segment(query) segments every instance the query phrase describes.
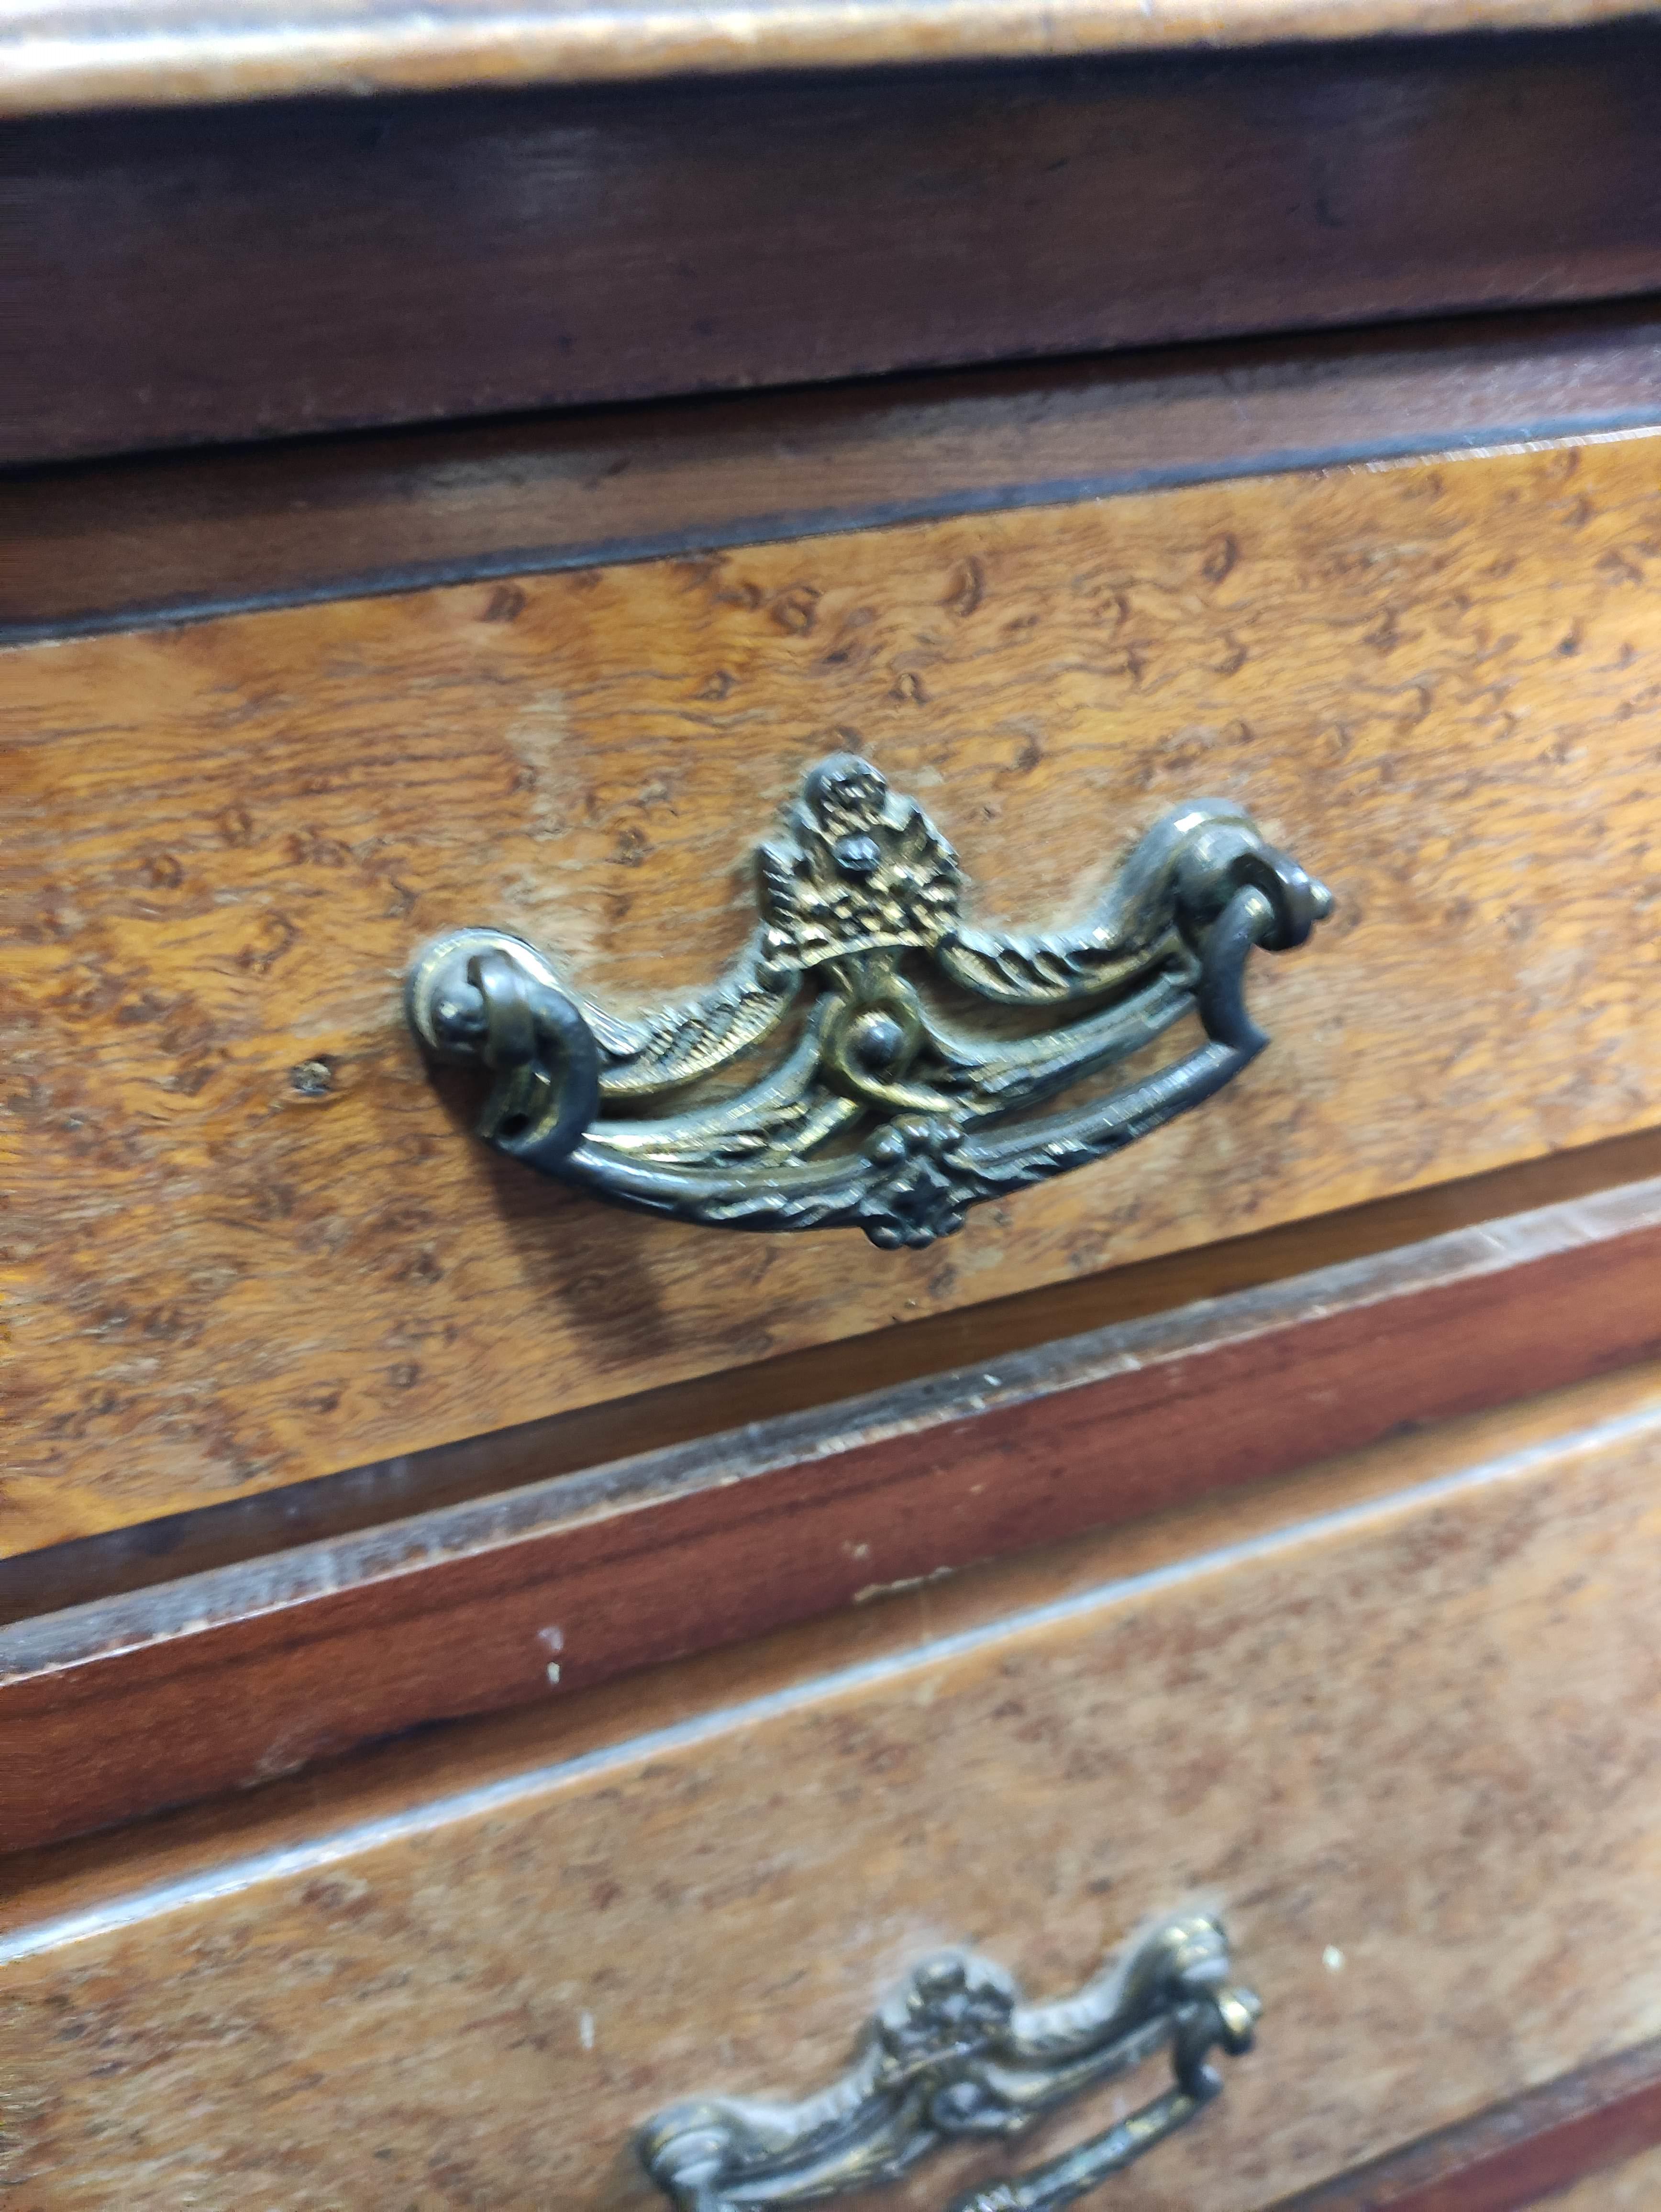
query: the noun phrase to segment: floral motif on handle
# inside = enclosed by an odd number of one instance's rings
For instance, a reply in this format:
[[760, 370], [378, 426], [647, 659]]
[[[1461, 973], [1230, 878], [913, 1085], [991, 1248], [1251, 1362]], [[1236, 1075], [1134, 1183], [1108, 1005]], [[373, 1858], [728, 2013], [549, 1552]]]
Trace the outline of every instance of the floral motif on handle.
[[[1243, 980], [1250, 951], [1293, 949], [1330, 910], [1330, 896], [1230, 801], [1200, 800], [1170, 812], [1140, 839], [1092, 916], [1079, 928], [1028, 938], [983, 931], [964, 916], [963, 874], [955, 853], [916, 801], [897, 794], [869, 762], [839, 753], [813, 769], [779, 839], [763, 844], [757, 863], [758, 926], [740, 960], [697, 1001], [626, 1023], [575, 996], [540, 948], [496, 929], [461, 928], [435, 940], [417, 957], [406, 990], [411, 1025], [433, 1058], [482, 1067], [496, 1078], [478, 1130], [501, 1153], [624, 1206], [685, 1221], [749, 1230], [861, 1229], [880, 1249], [920, 1249], [960, 1228], [969, 1208], [1105, 1158], [1217, 1093], [1269, 1043], [1245, 1009]], [[1188, 1016], [1197, 1016], [1204, 1040], [1181, 1060], [1057, 1113], [1033, 1111], [1086, 1079], [1133, 1059]], [[735, 1064], [772, 1038], [798, 1006], [803, 1024], [770, 1071], [734, 1082]], [[952, 991], [985, 1010], [969, 1022], [948, 1007]]]

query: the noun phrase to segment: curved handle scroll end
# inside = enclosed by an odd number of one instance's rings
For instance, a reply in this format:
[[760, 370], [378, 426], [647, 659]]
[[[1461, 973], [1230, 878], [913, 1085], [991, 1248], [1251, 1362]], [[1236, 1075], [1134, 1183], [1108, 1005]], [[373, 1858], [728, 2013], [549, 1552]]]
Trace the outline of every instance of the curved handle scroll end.
[[599, 1111], [601, 1051], [584, 1012], [558, 986], [534, 947], [501, 933], [466, 928], [438, 938], [418, 954], [406, 985], [406, 1012], [411, 1027], [431, 1058], [447, 1065], [483, 1066], [496, 1079], [478, 1118], [478, 1133], [495, 1148], [543, 1172], [555, 1172], [577, 1146]]
[[1240, 890], [1250, 888], [1262, 891], [1273, 911], [1273, 925], [1259, 941], [1268, 951], [1290, 951], [1305, 943], [1317, 923], [1329, 917], [1335, 905], [1330, 890], [1293, 858], [1268, 843], [1248, 815], [1224, 802], [1204, 801], [1169, 818], [1183, 834], [1174, 871], [1174, 900], [1180, 921], [1190, 938], [1205, 931]]

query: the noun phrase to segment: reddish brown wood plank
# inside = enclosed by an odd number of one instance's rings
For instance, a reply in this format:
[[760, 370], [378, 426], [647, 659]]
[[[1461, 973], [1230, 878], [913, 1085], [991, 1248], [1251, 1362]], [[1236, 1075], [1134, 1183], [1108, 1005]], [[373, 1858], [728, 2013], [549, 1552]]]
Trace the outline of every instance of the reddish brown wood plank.
[[385, 1528], [0, 1631], [0, 1760], [11, 1781], [0, 1843], [16, 1849], [246, 1783], [417, 1723], [563, 1695], [638, 1665], [733, 1641], [994, 1556], [1133, 1517], [1366, 1444], [1401, 1426], [1474, 1411], [1661, 1352], [1661, 1182], [1648, 1182], [1122, 1328], [812, 1414], [790, 1417]]
[[1605, 2170], [1661, 2142], [1661, 2039], [1605, 2059], [1433, 2135], [1329, 2183], [1283, 2200], [1273, 2212], [1519, 2212], [1546, 2202], [1589, 2175]]
[[1661, 37], [1646, 27], [1284, 50], [1189, 58], [488, 94], [38, 118], [12, 127], [0, 152], [9, 351], [0, 395], [0, 459], [20, 461], [789, 382], [1426, 313], [1634, 295], [1661, 284]]
[[0, 643], [58, 632], [582, 565], [1065, 499], [1090, 498], [1216, 477], [1604, 431], [1661, 421], [1661, 306], [1645, 300], [1563, 312], [1495, 316], [692, 401], [27, 471], [0, 482]]

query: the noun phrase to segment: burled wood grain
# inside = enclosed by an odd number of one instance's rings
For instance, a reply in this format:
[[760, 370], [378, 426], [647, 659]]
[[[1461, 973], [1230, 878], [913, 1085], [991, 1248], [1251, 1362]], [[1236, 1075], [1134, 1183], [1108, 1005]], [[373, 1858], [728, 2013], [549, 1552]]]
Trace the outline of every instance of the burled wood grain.
[[[1645, 920], [1661, 870], [1654, 788], [1661, 622], [1646, 583], [1661, 536], [1654, 437], [1241, 483], [25, 648], [0, 658], [5, 811], [0, 874], [10, 1307], [5, 1503], [35, 1543], [306, 1476], [1649, 1124], [1661, 1099], [1661, 941]], [[750, 926], [751, 848], [815, 757], [855, 742], [931, 807], [964, 854], [979, 913], [1034, 925], [1079, 913], [1147, 821], [1200, 793], [1236, 796], [1337, 890], [1338, 917], [1300, 954], [1257, 962], [1252, 988], [1275, 1045], [1228, 1093], [1123, 1158], [977, 1215], [961, 1238], [921, 1255], [879, 1255], [857, 1237], [749, 1239], [619, 1215], [492, 1158], [421, 1066], [403, 1030], [399, 979], [415, 945], [443, 925], [488, 919], [548, 940], [581, 988], [619, 1006], [670, 997], [711, 977]]]
[[[459, 1749], [430, 1744], [321, 1788], [44, 1858], [17, 1869], [0, 1942], [0, 2063], [11, 2115], [0, 2176], [31, 2209], [397, 2206], [646, 2210], [626, 2148], [632, 2128], [666, 2100], [702, 2090], [800, 2094], [836, 2069], [873, 1999], [923, 1950], [965, 1940], [1005, 1960], [1036, 1993], [1065, 1990], [1146, 1915], [1190, 1902], [1221, 1907], [1267, 2012], [1259, 2046], [1202, 2121], [1114, 2186], [1126, 2212], [1243, 2212], [1661, 2030], [1661, 1931], [1652, 1909], [1661, 1752], [1661, 1676], [1652, 1627], [1661, 1381], [1652, 1370], [1579, 1393], [1548, 1421], [1512, 1413], [1396, 1449], [1369, 1467], [1320, 1494], [1283, 1489], [786, 1638], [737, 1662], [706, 1662]], [[891, 2196], [897, 2212], [937, 2212], [967, 2167], [942, 2158]]]

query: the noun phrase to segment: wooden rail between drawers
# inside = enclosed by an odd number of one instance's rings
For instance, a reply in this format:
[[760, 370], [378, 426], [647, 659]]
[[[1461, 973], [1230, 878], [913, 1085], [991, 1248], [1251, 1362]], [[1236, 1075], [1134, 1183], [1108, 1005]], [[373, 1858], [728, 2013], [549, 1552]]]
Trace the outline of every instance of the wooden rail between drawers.
[[564, 1697], [629, 1668], [734, 1642], [996, 1556], [1124, 1521], [1369, 1444], [1405, 1426], [1473, 1412], [1661, 1353], [1661, 1177], [1091, 1334], [977, 1367], [414, 1516], [405, 1522], [15, 1624], [0, 1633], [0, 1766], [8, 1774], [0, 1847], [18, 1850], [246, 1784], [421, 1723]]

